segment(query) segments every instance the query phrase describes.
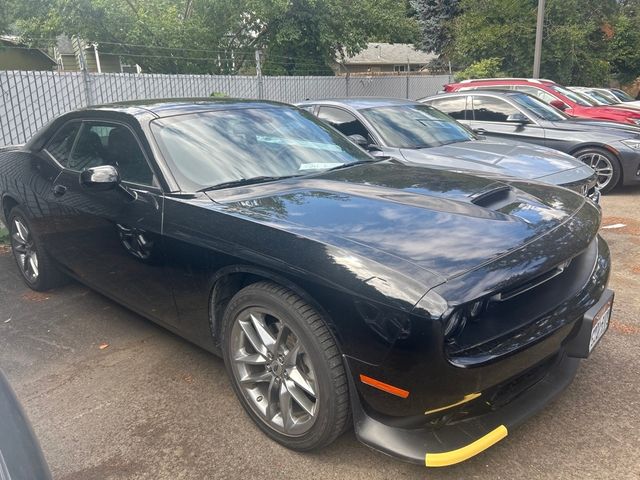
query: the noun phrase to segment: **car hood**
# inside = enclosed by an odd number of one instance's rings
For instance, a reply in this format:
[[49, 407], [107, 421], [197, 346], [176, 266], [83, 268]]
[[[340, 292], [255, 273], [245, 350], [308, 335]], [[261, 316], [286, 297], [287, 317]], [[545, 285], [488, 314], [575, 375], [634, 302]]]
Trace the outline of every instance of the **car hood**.
[[620, 105], [610, 106], [604, 105], [598, 106], [584, 107], [597, 114], [601, 114], [618, 115], [625, 114], [631, 117], [636, 118], [640, 118], [640, 112], [637, 108], [625, 107], [621, 104]]
[[640, 126], [636, 126], [629, 124], [603, 120], [594, 120], [575, 117], [563, 121], [553, 122], [554, 129], [570, 131], [574, 131], [589, 132], [596, 131], [600, 134], [615, 135], [624, 138], [633, 138], [640, 135]]
[[[279, 230], [295, 234], [299, 239], [310, 239], [325, 245], [327, 252], [337, 247], [342, 252], [340, 261], [333, 257], [332, 262], [347, 261], [349, 269], [358, 268], [364, 258], [414, 277], [418, 271], [429, 272], [432, 282], [441, 282], [524, 247], [533, 240], [550, 234], [587, 205], [592, 221], [599, 222], [598, 209], [581, 196], [569, 190], [532, 182], [509, 181], [421, 167], [411, 167], [391, 161], [383, 161], [290, 180], [208, 192], [210, 198], [231, 213]], [[272, 256], [281, 247], [279, 243], [269, 249]]]
[[[531, 145], [524, 145], [513, 142], [477, 141], [468, 141], [443, 146], [421, 149], [400, 149], [401, 154], [407, 162], [417, 164], [425, 164], [438, 168], [470, 170], [534, 180], [536, 179], [553, 183], [553, 176], [560, 173], [575, 170], [575, 175], [570, 182], [582, 180], [593, 175], [593, 171], [581, 162], [574, 158], [564, 153], [544, 147], [539, 147]], [[567, 183], [567, 175], [562, 175], [563, 183]]]

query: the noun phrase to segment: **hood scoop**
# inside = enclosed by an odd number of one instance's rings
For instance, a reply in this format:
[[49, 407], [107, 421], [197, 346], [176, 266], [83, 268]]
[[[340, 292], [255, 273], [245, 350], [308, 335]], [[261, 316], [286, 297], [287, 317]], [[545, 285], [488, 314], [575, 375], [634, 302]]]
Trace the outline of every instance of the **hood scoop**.
[[503, 207], [517, 201], [517, 195], [511, 186], [507, 185], [501, 185], [478, 193], [471, 198], [471, 203], [481, 207], [493, 210], [498, 210]]

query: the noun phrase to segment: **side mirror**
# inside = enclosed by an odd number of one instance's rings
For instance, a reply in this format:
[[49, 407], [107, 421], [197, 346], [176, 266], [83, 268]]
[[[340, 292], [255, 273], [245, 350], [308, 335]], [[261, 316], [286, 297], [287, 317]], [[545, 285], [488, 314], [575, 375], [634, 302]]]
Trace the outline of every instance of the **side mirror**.
[[96, 191], [106, 191], [115, 189], [120, 183], [120, 177], [117, 168], [108, 164], [103, 166], [100, 166], [89, 168], [81, 172], [80, 177], [80, 182], [81, 186], [89, 190]]
[[569, 108], [569, 106], [560, 100], [555, 99], [557, 100], [552, 100], [550, 103], [550, 105], [556, 108], [561, 111], [564, 111]]
[[367, 139], [363, 136], [359, 134], [353, 134], [348, 136], [349, 139], [354, 143], [361, 147], [366, 149], [368, 147], [369, 143]]
[[137, 194], [122, 184], [117, 168], [111, 165], [103, 165], [89, 168], [81, 172], [80, 177], [80, 185], [86, 189], [95, 192], [101, 192], [113, 190], [117, 190], [125, 196], [127, 200], [132, 201], [137, 199]]
[[530, 123], [530, 121], [526, 115], [520, 112], [512, 114], [511, 114], [507, 117], [506, 121], [511, 123], [515, 123], [523, 125], [526, 124]]

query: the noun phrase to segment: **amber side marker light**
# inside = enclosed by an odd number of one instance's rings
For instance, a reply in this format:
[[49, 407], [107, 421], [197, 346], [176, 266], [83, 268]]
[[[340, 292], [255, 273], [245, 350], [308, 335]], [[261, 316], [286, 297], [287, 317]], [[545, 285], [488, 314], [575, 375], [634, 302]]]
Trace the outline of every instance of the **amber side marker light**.
[[409, 395], [409, 391], [396, 387], [372, 378], [362, 374], [360, 374], [360, 381], [365, 384], [373, 387], [396, 396], [403, 398], [407, 398]]

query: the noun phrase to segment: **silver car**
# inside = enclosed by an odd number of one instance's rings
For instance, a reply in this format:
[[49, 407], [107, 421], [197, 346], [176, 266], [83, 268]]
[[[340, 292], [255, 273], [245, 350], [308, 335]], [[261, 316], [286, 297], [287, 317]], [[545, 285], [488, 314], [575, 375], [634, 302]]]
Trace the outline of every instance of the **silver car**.
[[411, 100], [375, 98], [349, 98], [307, 101], [296, 104], [328, 123], [374, 155], [389, 156], [406, 163], [450, 170], [461, 170], [479, 172], [486, 175], [508, 176], [540, 181], [566, 187], [579, 192], [597, 202], [600, 196], [596, 188], [596, 176], [593, 169], [569, 155], [546, 147], [523, 144], [507, 140], [488, 140], [476, 135], [469, 129], [435, 108]]

